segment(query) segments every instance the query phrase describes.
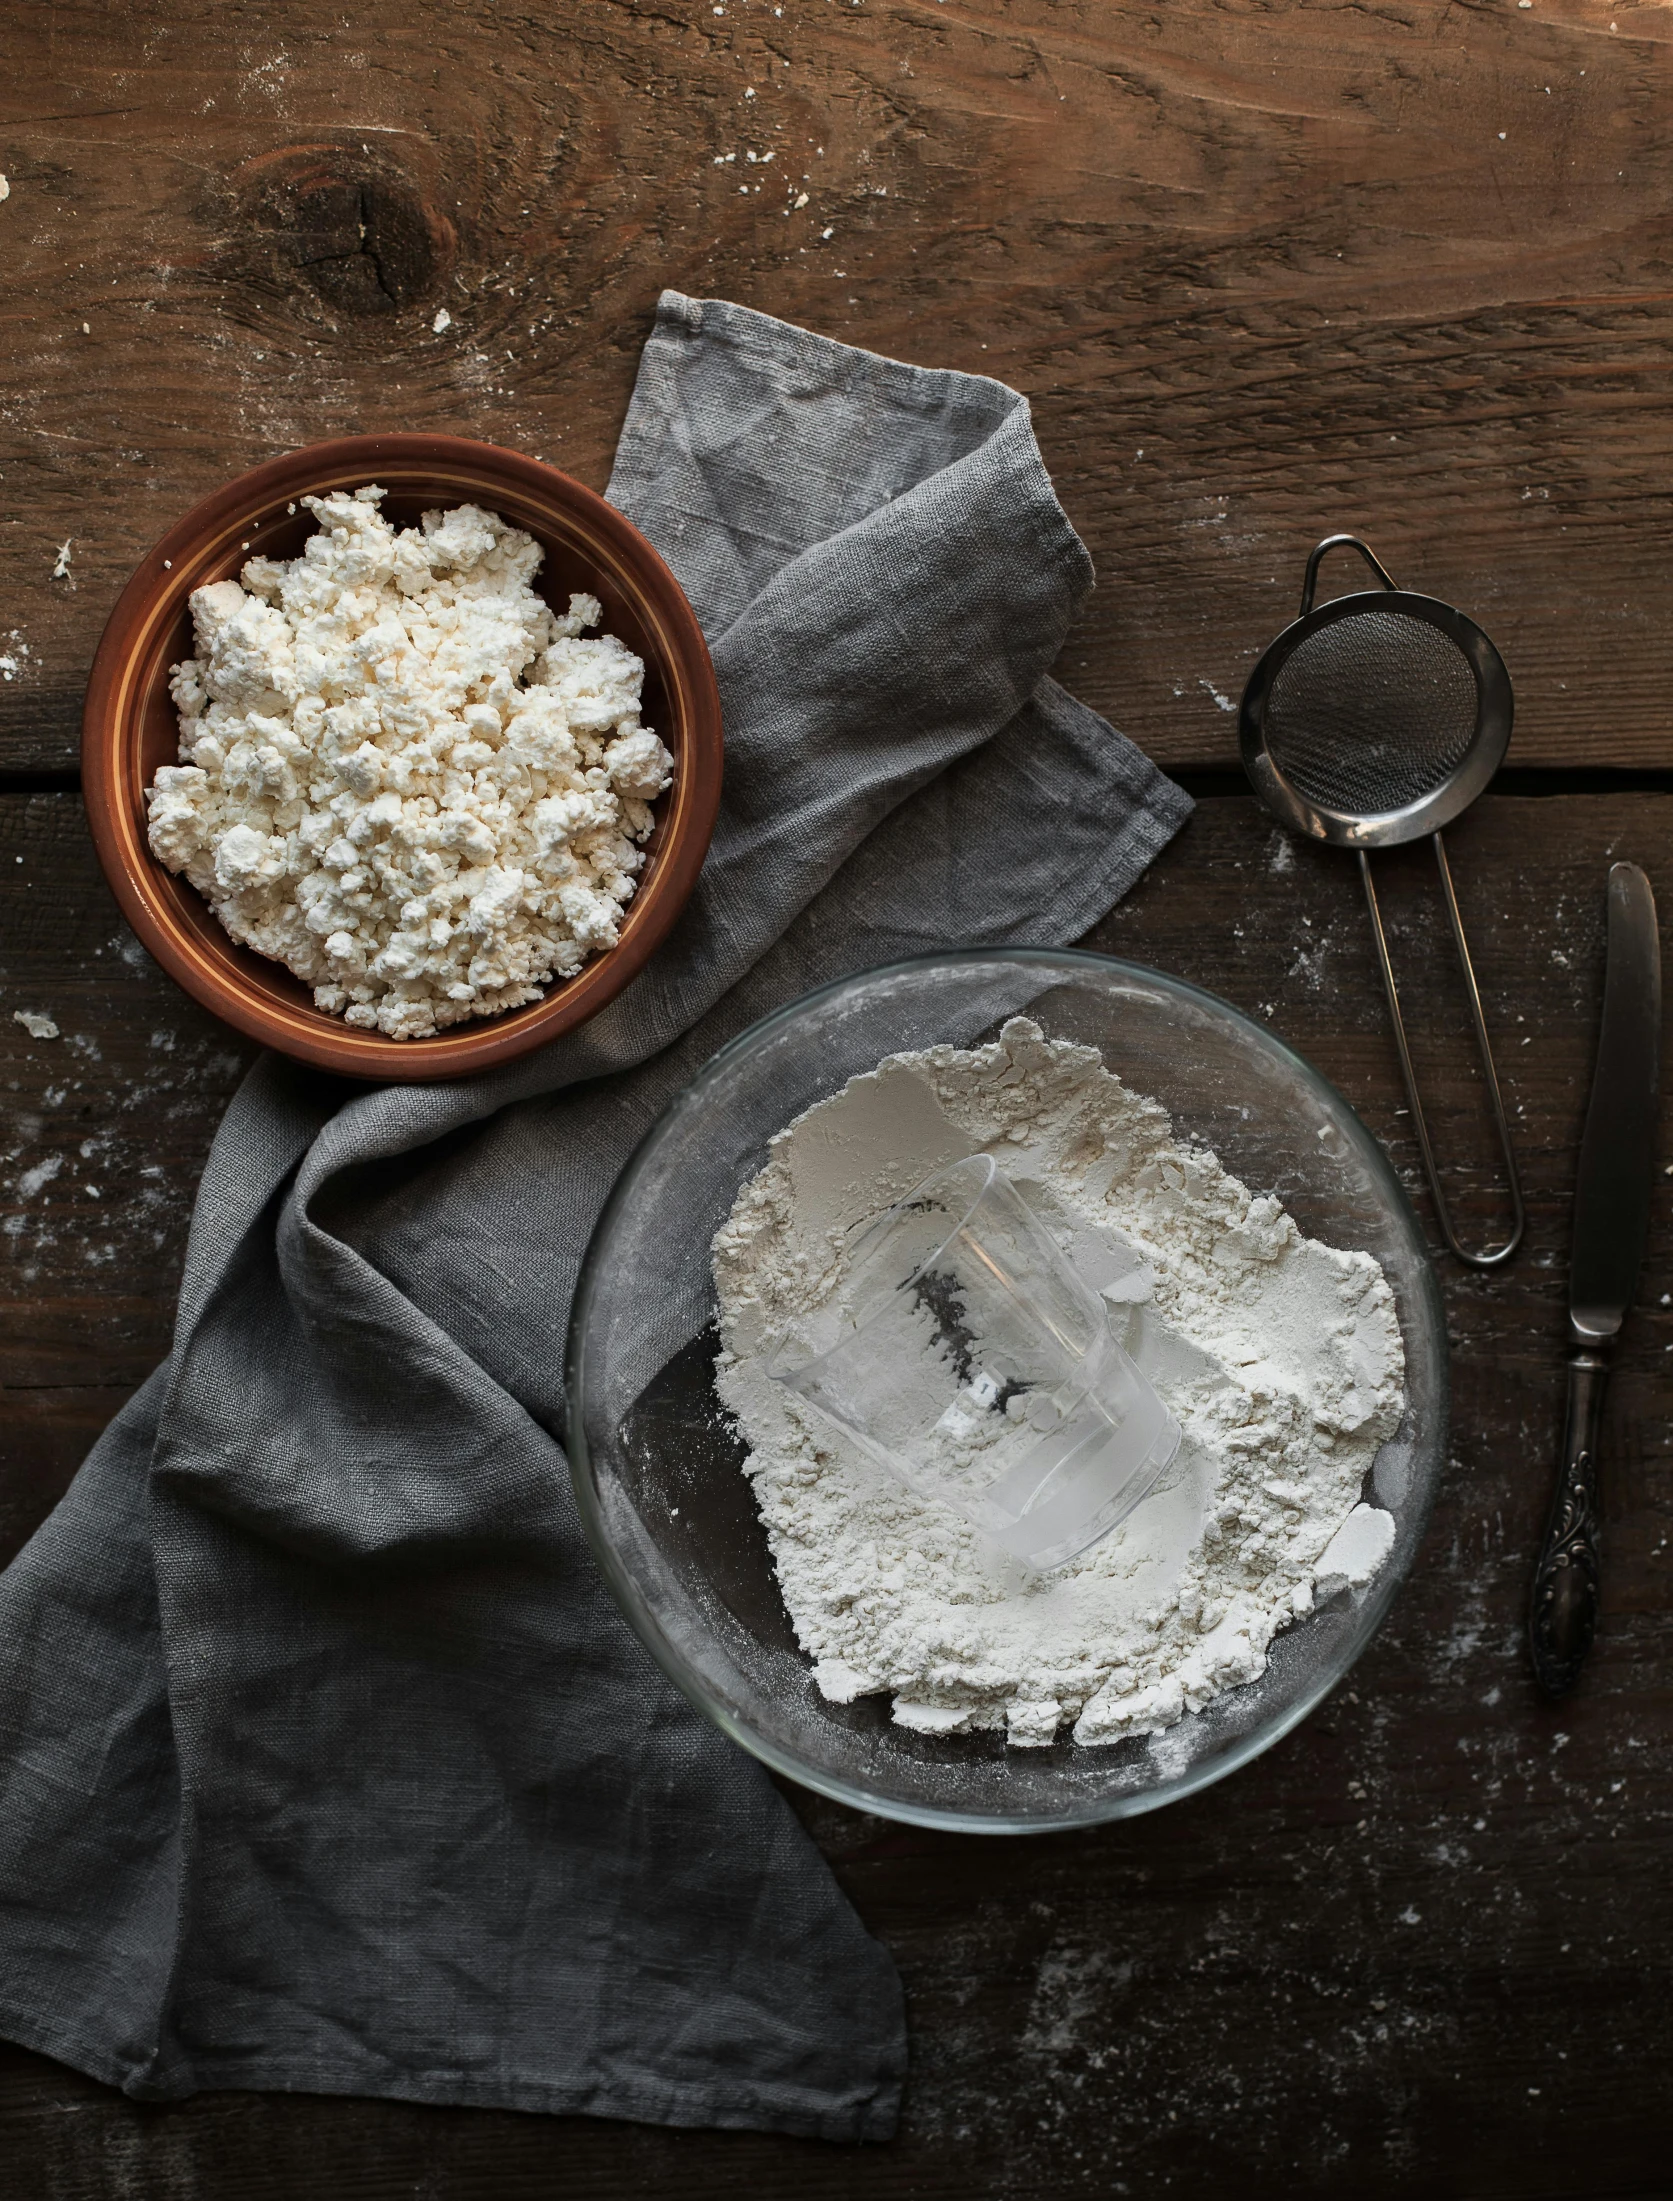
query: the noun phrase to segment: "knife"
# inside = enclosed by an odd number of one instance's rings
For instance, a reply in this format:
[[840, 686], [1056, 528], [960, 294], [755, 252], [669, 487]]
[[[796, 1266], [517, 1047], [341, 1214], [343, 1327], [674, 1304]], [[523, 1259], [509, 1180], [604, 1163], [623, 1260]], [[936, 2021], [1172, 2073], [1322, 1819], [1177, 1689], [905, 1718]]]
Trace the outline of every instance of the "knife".
[[1655, 901], [1646, 875], [1633, 864], [1616, 863], [1609, 874], [1607, 968], [1602, 1028], [1583, 1137], [1575, 1197], [1570, 1290], [1570, 1353], [1565, 1436], [1555, 1498], [1535, 1576], [1530, 1616], [1530, 1641], [1536, 1678], [1554, 1696], [1573, 1687], [1594, 1636], [1599, 1600], [1597, 1450], [1610, 1353], [1633, 1298], [1646, 1241], [1656, 1148], [1660, 1042], [1660, 956]]

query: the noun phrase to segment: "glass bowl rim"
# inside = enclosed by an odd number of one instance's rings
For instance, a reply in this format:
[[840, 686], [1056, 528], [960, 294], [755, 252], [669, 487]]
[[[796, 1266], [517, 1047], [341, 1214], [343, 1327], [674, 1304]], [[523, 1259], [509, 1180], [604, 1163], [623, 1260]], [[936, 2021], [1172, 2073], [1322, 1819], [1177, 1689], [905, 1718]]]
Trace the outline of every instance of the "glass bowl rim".
[[[583, 1408], [586, 1335], [605, 1244], [648, 1159], [727, 1067], [816, 1005], [858, 986], [918, 971], [994, 963], [1130, 978], [1242, 1026], [1295, 1071], [1343, 1128], [1417, 1254], [1414, 1318], [1428, 1336], [1440, 1378], [1434, 1447], [1444, 1468], [1450, 1425], [1450, 1382], [1446, 1316], [1435, 1264], [1415, 1210], [1380, 1143], [1337, 1087], [1284, 1039], [1208, 989], [1143, 964], [1085, 949], [1002, 946], [935, 950], [856, 971], [814, 987], [754, 1021], [711, 1055], [661, 1112], [625, 1161], [593, 1229], [578, 1272], [565, 1346], [565, 1446], [574, 1493], [588, 1545], [629, 1625], [666, 1678], [727, 1737], [773, 1772], [855, 1811], [954, 1834], [1037, 1834], [1067, 1832], [1147, 1813], [1212, 1786], [1262, 1755], [1300, 1725], [1346, 1678], [1374, 1638], [1405, 1577], [1384, 1569], [1357, 1614], [1355, 1641], [1339, 1668], [1315, 1679], [1275, 1721], [1263, 1724], [1212, 1759], [1143, 1790], [1092, 1801], [1047, 1818], [1025, 1818], [903, 1801], [814, 1765], [753, 1730], [690, 1669], [641, 1595], [608, 1536], [591, 1469]], [[1417, 1542], [1421, 1544], [1439, 1480], [1437, 1472], [1422, 1499]]]

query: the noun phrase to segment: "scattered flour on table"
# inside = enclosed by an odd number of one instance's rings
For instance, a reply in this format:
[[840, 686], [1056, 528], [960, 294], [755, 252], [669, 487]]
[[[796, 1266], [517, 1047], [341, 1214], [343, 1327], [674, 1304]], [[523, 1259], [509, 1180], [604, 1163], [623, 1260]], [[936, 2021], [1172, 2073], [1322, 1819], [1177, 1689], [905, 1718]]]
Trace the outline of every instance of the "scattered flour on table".
[[[722, 1340], [716, 1383], [749, 1448], [747, 1464], [792, 1622], [828, 1700], [892, 1692], [896, 1721], [930, 1733], [1003, 1727], [1014, 1745], [1048, 1745], [1065, 1726], [1085, 1745], [1161, 1731], [1264, 1670], [1273, 1635], [1324, 1596], [1371, 1580], [1393, 1545], [1392, 1517], [1358, 1501], [1370, 1464], [1403, 1413], [1404, 1362], [1393, 1295], [1376, 1259], [1304, 1238], [1273, 1196], [1252, 1194], [1209, 1153], [1176, 1138], [1166, 1111], [1108, 1073], [1095, 1049], [1047, 1038], [1033, 1021], [1013, 1018], [993, 1044], [891, 1057], [777, 1134], [767, 1166], [741, 1192], [713, 1247]], [[860, 1226], [946, 1160], [992, 1152], [1110, 1307], [1116, 1332], [1179, 1419], [1185, 1438], [1162, 1482], [1117, 1531], [1064, 1569], [1038, 1575], [996, 1552], [961, 1514], [902, 1488], [839, 1431], [766, 1374], [761, 1352], [789, 1329], [812, 1350], [831, 1342], [848, 1247]]]

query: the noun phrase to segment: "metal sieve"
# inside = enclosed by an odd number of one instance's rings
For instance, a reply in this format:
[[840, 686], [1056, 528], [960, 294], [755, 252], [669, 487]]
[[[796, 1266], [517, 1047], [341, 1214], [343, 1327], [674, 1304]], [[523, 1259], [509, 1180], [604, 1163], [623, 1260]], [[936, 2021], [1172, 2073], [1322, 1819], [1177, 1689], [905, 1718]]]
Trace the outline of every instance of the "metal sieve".
[[[1410, 1109], [1443, 1234], [1452, 1254], [1472, 1267], [1492, 1267], [1510, 1258], [1524, 1234], [1524, 1210], [1509, 1127], [1441, 831], [1480, 795], [1503, 760], [1512, 728], [1512, 685], [1500, 654], [1475, 622], [1432, 598], [1401, 590], [1365, 543], [1345, 533], [1320, 541], [1307, 560], [1299, 617], [1269, 646], [1249, 677], [1240, 706], [1241, 759], [1255, 792], [1285, 824], [1318, 840], [1356, 850]], [[1369, 860], [1371, 848], [1402, 844], [1431, 835], [1506, 1170], [1513, 1225], [1504, 1243], [1479, 1253], [1462, 1247], [1454, 1233], [1424, 1113]], [[1313, 608], [1318, 572], [1325, 553], [1339, 546], [1359, 551], [1381, 585]]]

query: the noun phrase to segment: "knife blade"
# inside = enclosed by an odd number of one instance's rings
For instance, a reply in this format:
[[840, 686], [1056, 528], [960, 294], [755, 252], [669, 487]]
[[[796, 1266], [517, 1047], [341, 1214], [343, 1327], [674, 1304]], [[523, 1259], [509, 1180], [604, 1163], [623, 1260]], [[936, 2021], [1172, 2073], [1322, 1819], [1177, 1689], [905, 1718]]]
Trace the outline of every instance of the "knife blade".
[[1536, 1571], [1530, 1615], [1530, 1643], [1537, 1680], [1549, 1694], [1561, 1694], [1575, 1684], [1595, 1632], [1599, 1598], [1597, 1451], [1610, 1353], [1633, 1300], [1647, 1235], [1658, 1129], [1661, 996], [1659, 935], [1653, 894], [1644, 872], [1630, 863], [1616, 863], [1609, 874], [1607, 967], [1602, 1027], [1583, 1137], [1575, 1198], [1570, 1280], [1570, 1361], [1563, 1452], [1551, 1514]]
[[1608, 953], [1604, 1011], [1593, 1085], [1583, 1136], [1574, 1209], [1570, 1310], [1573, 1333], [1578, 1343], [1602, 1343], [1615, 1338], [1633, 1298], [1646, 1240], [1657, 1131], [1660, 1024], [1660, 964], [1656, 909], [1648, 879], [1635, 865], [1617, 863], [1609, 878]]

